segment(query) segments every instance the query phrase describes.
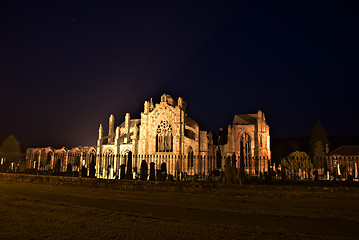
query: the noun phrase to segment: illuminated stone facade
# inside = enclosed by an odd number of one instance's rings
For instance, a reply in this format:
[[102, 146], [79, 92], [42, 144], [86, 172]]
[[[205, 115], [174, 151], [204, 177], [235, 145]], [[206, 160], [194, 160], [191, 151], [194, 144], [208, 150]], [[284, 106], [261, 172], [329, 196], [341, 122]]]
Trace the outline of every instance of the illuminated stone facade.
[[[97, 172], [98, 176], [107, 174], [107, 171], [111, 171], [111, 175], [118, 173], [121, 164], [139, 169], [141, 161], [145, 159], [147, 163], [154, 162], [157, 170], [164, 161], [167, 165], [168, 173], [173, 174], [180, 172], [185, 172], [189, 174], [193, 174], [197, 173], [206, 174], [213, 169], [214, 146], [211, 132], [201, 131], [198, 124], [185, 113], [186, 108], [186, 104], [180, 96], [176, 102], [171, 96], [164, 94], [161, 98], [161, 102], [154, 105], [152, 100], [144, 102], [144, 110], [141, 114], [141, 119], [130, 119], [130, 113], [126, 114], [124, 122], [114, 130], [114, 116], [111, 115], [109, 121], [109, 132], [107, 136], [103, 136], [103, 128], [100, 124], [99, 131], [99, 137], [97, 143], [97, 151], [99, 154], [97, 160]], [[197, 165], [193, 164], [196, 160]]]
[[[235, 155], [238, 160], [236, 163], [238, 168], [239, 166], [241, 157], [245, 165], [246, 172], [254, 174], [260, 172], [267, 172], [270, 165], [271, 152], [270, 149], [270, 140], [269, 127], [266, 123], [264, 113], [260, 110], [255, 114], [247, 114], [235, 115], [232, 124], [228, 126], [227, 134], [224, 144], [220, 142], [216, 149], [217, 155], [221, 154], [225, 156], [236, 154]], [[224, 162], [222, 164], [217, 166], [223, 166]]]
[[196, 174], [205, 175], [216, 169], [224, 170], [226, 157], [232, 157], [235, 153], [238, 168], [242, 156], [248, 173], [256, 173], [268, 171], [270, 163], [270, 142], [269, 127], [266, 123], [264, 114], [260, 111], [255, 114], [235, 115], [233, 124], [228, 126], [228, 130], [216, 145], [211, 132], [200, 130], [198, 123], [186, 115], [186, 104], [180, 96], [176, 102], [171, 96], [164, 94], [161, 98], [161, 102], [154, 105], [152, 100], [144, 102], [144, 110], [141, 114], [141, 119], [130, 119], [130, 113], [126, 114], [125, 121], [114, 130], [114, 115], [109, 116], [109, 134], [104, 137], [102, 124], [99, 129], [99, 138], [97, 142], [97, 150], [99, 154], [97, 160], [97, 176], [107, 176], [109, 170], [111, 176], [118, 173], [121, 165], [130, 166], [136, 170], [140, 169], [140, 162], [145, 159], [148, 164], [154, 162], [157, 170], [162, 163], [166, 163], [168, 173], [173, 174], [183, 172], [190, 175]]
[[144, 159], [149, 166], [151, 162], [157, 171], [165, 164], [167, 173], [174, 175], [207, 175], [215, 170], [224, 170], [226, 158], [235, 156], [238, 168], [242, 157], [247, 173], [254, 174], [267, 171], [270, 164], [270, 141], [269, 128], [266, 123], [264, 114], [260, 111], [254, 114], [235, 115], [232, 125], [220, 132], [219, 137], [215, 137], [212, 132], [200, 130], [198, 123], [186, 115], [186, 103], [180, 96], [176, 101], [171, 96], [163, 94], [159, 103], [154, 104], [152, 99], [144, 102], [144, 109], [139, 119], [131, 119], [130, 114], [126, 113], [124, 122], [115, 127], [115, 118], [112, 114], [109, 119], [108, 134], [105, 134], [101, 123], [98, 130], [98, 137], [96, 146], [90, 147], [78, 147], [73, 149], [31, 148], [27, 153], [28, 165], [44, 170], [53, 168], [56, 163], [61, 163], [61, 171], [65, 171], [69, 163], [76, 172], [84, 165], [87, 169], [92, 161], [96, 164], [96, 177], [112, 178], [124, 176], [130, 179], [134, 171], [139, 174], [141, 163]]

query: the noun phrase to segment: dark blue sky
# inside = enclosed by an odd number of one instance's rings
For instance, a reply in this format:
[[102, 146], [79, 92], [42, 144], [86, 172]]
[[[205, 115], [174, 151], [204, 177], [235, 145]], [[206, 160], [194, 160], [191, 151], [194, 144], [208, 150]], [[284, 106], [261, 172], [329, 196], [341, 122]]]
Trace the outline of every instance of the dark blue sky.
[[202, 130], [216, 130], [231, 123], [234, 114], [253, 113], [260, 109], [265, 113], [273, 137], [309, 136], [314, 123], [320, 120], [330, 135], [358, 135], [359, 104], [357, 87], [359, 59], [358, 6], [356, 1], [278, 1], [274, 4], [267, 1], [237, 1], [159, 2], [119, 1], [115, 4], [99, 2], [72, 3], [50, 1], [46, 4], [12, 1], [8, 3], [0, 3], [0, 75], [1, 83], [0, 106], [0, 136], [14, 135], [26, 146], [73, 145], [92, 145], [96, 143], [98, 124], [103, 123], [107, 129], [109, 114], [114, 113], [117, 125], [124, 120], [124, 114], [129, 111], [133, 117], [138, 117], [143, 107], [143, 102], [151, 97], [157, 102], [164, 92], [176, 98], [181, 95], [188, 104], [187, 113], [198, 122]]

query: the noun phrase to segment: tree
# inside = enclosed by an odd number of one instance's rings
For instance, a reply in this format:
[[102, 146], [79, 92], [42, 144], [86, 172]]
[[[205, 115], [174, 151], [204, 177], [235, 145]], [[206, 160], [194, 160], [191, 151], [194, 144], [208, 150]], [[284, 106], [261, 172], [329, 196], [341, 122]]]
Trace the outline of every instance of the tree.
[[20, 143], [13, 135], [9, 135], [3, 142], [0, 148], [0, 152], [3, 153], [20, 153]]
[[319, 141], [321, 144], [323, 149], [326, 149], [327, 145], [329, 145], [329, 140], [328, 142], [327, 134], [325, 130], [321, 124], [319, 120], [316, 125], [313, 128], [309, 142], [310, 146], [310, 153], [313, 158], [314, 156], [315, 150], [317, 142]]
[[7, 168], [9, 167], [11, 163], [15, 163], [16, 165], [22, 161], [21, 158], [20, 146], [20, 142], [16, 140], [16, 139], [13, 135], [9, 135], [3, 142], [0, 148], [0, 158], [6, 163], [2, 163], [5, 165], [1, 167], [3, 168], [3, 167]]
[[312, 165], [308, 155], [304, 152], [296, 151], [292, 153], [285, 159], [282, 159], [282, 165], [286, 168], [291, 172], [298, 173], [299, 171], [299, 169], [307, 171], [312, 168]]
[[315, 144], [313, 151], [313, 162], [314, 166], [316, 169], [320, 169], [324, 167], [325, 157], [324, 149], [322, 145], [321, 141], [317, 141]]

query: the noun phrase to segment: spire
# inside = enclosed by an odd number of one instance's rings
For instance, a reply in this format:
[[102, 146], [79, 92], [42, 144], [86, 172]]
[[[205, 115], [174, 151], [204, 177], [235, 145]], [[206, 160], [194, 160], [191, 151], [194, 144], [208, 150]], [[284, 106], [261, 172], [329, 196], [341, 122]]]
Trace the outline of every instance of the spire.
[[154, 108], [154, 106], [152, 98], [150, 100], [150, 104], [149, 108], [151, 108], [148, 110], [152, 111]]
[[103, 135], [103, 129], [102, 124], [100, 124], [99, 129], [99, 139], [102, 139]]
[[149, 102], [147, 101], [145, 101], [144, 106], [144, 113], [147, 114], [148, 114], [149, 110]]
[[109, 118], [109, 134], [107, 134], [111, 137], [108, 138], [108, 143], [111, 143], [113, 139], [114, 131], [114, 120], [115, 122], [114, 116], [112, 113]]
[[119, 126], [117, 126], [115, 136], [115, 140], [119, 140], [120, 136], [120, 130]]

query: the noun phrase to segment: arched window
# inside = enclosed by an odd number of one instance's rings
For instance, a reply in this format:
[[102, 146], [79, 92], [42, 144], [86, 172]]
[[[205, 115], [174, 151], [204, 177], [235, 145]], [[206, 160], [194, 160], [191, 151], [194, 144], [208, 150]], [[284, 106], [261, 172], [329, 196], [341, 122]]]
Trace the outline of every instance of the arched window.
[[106, 153], [106, 158], [105, 162], [106, 160], [105, 164], [106, 162], [106, 167], [111, 168], [113, 167], [114, 163], [114, 155], [112, 149], [108, 149], [108, 151]]
[[188, 153], [188, 167], [191, 168], [194, 166], [194, 155], [192, 147], [190, 147]]
[[48, 152], [46, 161], [46, 165], [47, 165], [51, 164], [51, 160], [52, 158], [53, 152], [49, 151], [51, 152]]
[[73, 166], [79, 167], [80, 165], [80, 153], [77, 153], [73, 154]]
[[90, 155], [89, 164], [88, 165], [92, 164], [92, 161], [95, 165], [96, 161], [96, 155], [95, 151], [91, 151]]
[[173, 150], [173, 141], [172, 128], [168, 121], [164, 120], [163, 120], [157, 128], [156, 137], [156, 152], [172, 152]]
[[240, 156], [242, 161], [244, 162], [245, 166], [250, 167], [251, 161], [250, 162], [251, 156], [251, 150], [250, 141], [250, 137], [248, 133], [243, 133], [241, 137], [240, 146]]

